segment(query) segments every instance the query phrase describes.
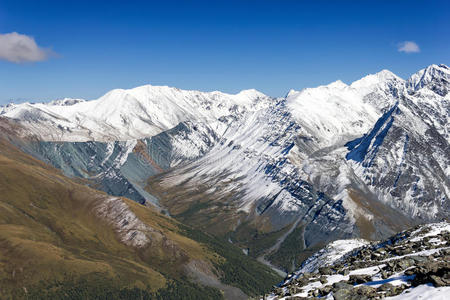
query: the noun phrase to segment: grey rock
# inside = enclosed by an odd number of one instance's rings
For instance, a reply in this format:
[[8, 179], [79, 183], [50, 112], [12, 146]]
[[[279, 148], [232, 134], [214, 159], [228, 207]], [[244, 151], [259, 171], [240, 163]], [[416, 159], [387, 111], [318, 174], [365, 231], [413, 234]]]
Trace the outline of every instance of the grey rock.
[[345, 290], [352, 289], [354, 286], [344, 281], [340, 281], [340, 282], [335, 283], [332, 285], [332, 289], [333, 291], [337, 291], [343, 289]]
[[371, 281], [371, 276], [369, 275], [350, 275], [349, 279], [349, 283], [354, 284], [360, 284], [365, 283]]

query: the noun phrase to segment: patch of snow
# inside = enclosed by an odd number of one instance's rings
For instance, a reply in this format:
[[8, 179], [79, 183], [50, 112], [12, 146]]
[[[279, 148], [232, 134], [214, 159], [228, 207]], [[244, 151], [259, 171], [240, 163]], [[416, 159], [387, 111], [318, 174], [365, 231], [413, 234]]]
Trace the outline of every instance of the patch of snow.
[[[431, 237], [436, 236], [442, 232], [446, 231], [450, 231], [450, 223], [445, 222], [441, 222], [439, 223], [435, 223], [428, 225], [426, 225], [415, 231], [411, 233], [411, 235], [416, 236], [410, 240], [414, 242], [421, 240], [425, 237]], [[424, 234], [420, 234], [420, 233], [424, 228], [430, 230]]]
[[388, 297], [384, 299], [389, 300], [416, 300], [421, 299], [426, 300], [430, 299], [435, 300], [448, 300], [450, 297], [450, 287], [435, 287], [431, 284], [426, 284], [422, 285], [405, 290], [402, 294], [392, 297]]
[[300, 269], [295, 273], [295, 277], [299, 276], [303, 273], [307, 272], [311, 273], [316, 271], [320, 267], [331, 265], [349, 253], [356, 249], [369, 244], [369, 242], [365, 240], [359, 239], [350, 239], [346, 240], [338, 240], [330, 243], [323, 249], [319, 251], [305, 261]]

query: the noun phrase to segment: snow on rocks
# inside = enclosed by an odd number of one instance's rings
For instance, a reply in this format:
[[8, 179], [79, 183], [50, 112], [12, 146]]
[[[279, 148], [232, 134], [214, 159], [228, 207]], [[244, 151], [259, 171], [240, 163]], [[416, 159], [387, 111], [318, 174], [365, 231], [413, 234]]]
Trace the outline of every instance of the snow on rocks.
[[437, 288], [430, 284], [419, 285], [419, 286], [407, 289], [399, 295], [392, 297], [388, 297], [384, 299], [389, 300], [417, 300], [421, 299], [426, 300], [430, 299], [431, 300], [448, 300], [450, 297], [450, 286], [440, 287]]
[[297, 277], [304, 273], [308, 272], [312, 272], [319, 269], [320, 267], [324, 267], [330, 265], [334, 263], [350, 252], [357, 248], [367, 245], [370, 242], [360, 239], [350, 239], [348, 240], [338, 240], [330, 243], [323, 249], [319, 251], [304, 262], [299, 270], [297, 271], [295, 276]]
[[[438, 223], [431, 225], [423, 226], [411, 233], [411, 235], [415, 236], [411, 240], [412, 242], [416, 242], [424, 239], [425, 238], [438, 236], [437, 235], [444, 231], [449, 231], [450, 233], [450, 224], [446, 222], [441, 222], [443, 223]], [[434, 238], [429, 240], [429, 242], [434, 242], [439, 240], [441, 239]]]
[[[388, 299], [448, 299], [450, 295], [450, 223], [443, 222], [422, 226], [402, 232], [385, 241], [368, 243], [347, 253], [337, 260], [334, 251], [329, 251], [331, 264], [324, 267], [316, 263], [315, 268], [307, 268], [308, 272], [301, 272], [314, 259], [308, 259], [299, 271], [289, 277], [269, 294], [264, 296], [263, 299], [311, 299], [316, 297], [339, 300], [344, 299], [381, 299], [387, 297], [393, 297]], [[332, 249], [330, 245], [312, 257], [319, 258], [326, 253], [325, 249]], [[349, 240], [348, 245], [354, 245], [354, 241]], [[344, 252], [352, 247], [344, 247]], [[343, 240], [337, 244], [345, 244]]]

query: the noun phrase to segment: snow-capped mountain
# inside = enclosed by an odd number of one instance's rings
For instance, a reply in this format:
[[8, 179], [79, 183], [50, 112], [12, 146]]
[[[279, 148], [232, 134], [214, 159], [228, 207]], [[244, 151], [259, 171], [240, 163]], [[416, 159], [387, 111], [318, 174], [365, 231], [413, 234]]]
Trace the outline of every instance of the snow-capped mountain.
[[363, 78], [348, 85], [340, 81], [323, 86], [296, 91], [291, 90], [285, 98], [273, 99], [252, 89], [233, 95], [216, 92], [185, 91], [167, 87], [144, 86], [129, 90], [114, 90], [97, 100], [87, 101], [67, 99], [50, 103], [9, 105], [0, 109], [0, 115], [13, 120], [36, 136], [27, 143], [16, 142], [25, 151], [63, 170], [65, 174], [89, 179], [99, 188], [115, 196], [126, 196], [142, 203], [152, 202], [180, 220], [226, 237], [232, 242], [248, 250], [249, 255], [268, 259], [285, 270], [291, 270], [301, 259], [293, 255], [288, 262], [280, 262], [291, 240], [297, 240], [303, 250], [314, 249], [338, 238], [358, 237], [381, 238], [417, 223], [449, 217], [450, 173], [449, 129], [449, 68], [444, 65], [432, 65], [404, 80], [386, 70]]
[[119, 89], [113, 90], [96, 100], [88, 101], [77, 99], [67, 99], [55, 101], [48, 103], [35, 103], [11, 104], [0, 109], [0, 115], [16, 120], [44, 141], [118, 141], [150, 137], [174, 127], [181, 122], [191, 120], [200, 120], [212, 126], [221, 117], [232, 115], [238, 116], [247, 111], [253, 111], [267, 106], [269, 97], [255, 90], [246, 90], [234, 95], [217, 92], [186, 91], [164, 86], [155, 86], [147, 85], [127, 90]]
[[450, 73], [450, 69], [448, 66], [441, 64], [440, 66], [432, 65], [418, 72], [410, 77], [406, 84], [409, 93], [414, 93], [420, 90], [424, 87], [426, 87], [430, 90], [441, 96], [445, 96], [449, 93]]
[[[288, 95], [286, 101], [286, 105], [298, 123], [302, 125], [299, 133], [305, 138], [311, 139], [316, 143], [318, 147], [322, 148], [342, 143], [350, 138], [361, 134], [367, 131], [370, 127], [379, 117], [379, 113], [375, 107], [362, 101], [364, 94], [369, 86], [367, 85], [360, 89], [356, 89], [347, 85], [341, 81], [337, 81], [326, 86], [322, 86], [315, 88], [308, 88], [298, 92], [291, 90]], [[376, 85], [370, 90], [375, 90]]]

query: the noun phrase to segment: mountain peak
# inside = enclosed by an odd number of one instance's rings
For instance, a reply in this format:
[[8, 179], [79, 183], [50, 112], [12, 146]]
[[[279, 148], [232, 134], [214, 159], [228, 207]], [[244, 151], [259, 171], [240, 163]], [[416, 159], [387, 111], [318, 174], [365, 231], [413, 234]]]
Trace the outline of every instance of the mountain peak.
[[[315, 87], [309, 88], [309, 87], [301, 89], [301, 90], [290, 89], [286, 96], [286, 98], [292, 97], [294, 95], [306, 93], [314, 93], [318, 91], [335, 90], [333, 89], [341, 90], [347, 88], [348, 86], [347, 84], [340, 80], [336, 80], [336, 81], [330, 83], [326, 85], [322, 85]], [[330, 92], [325, 92], [328, 93]]]
[[372, 89], [374, 86], [382, 84], [388, 82], [392, 81], [403, 82], [404, 80], [396, 75], [390, 71], [386, 69], [383, 69], [383, 70], [379, 72], [374, 74], [370, 74], [358, 80], [353, 82], [350, 86], [357, 89]]
[[421, 89], [426, 87], [430, 90], [444, 97], [449, 92], [447, 87], [450, 81], [450, 68], [443, 64], [437, 65], [433, 64], [425, 68], [412, 75], [407, 81], [406, 86], [409, 92], [412, 93], [416, 92]]
[[379, 72], [374, 74], [376, 77], [383, 81], [389, 80], [393, 80], [404, 81], [403, 79], [395, 74], [389, 70], [385, 69], [384, 69]]
[[344, 82], [340, 80], [337, 80], [333, 82], [325, 86], [329, 88], [333, 88], [342, 89], [348, 87], [348, 85], [344, 83]]
[[103, 96], [101, 98], [114, 96], [115, 95], [122, 97], [126, 94], [129, 94], [136, 97], [142, 95], [153, 96], [175, 94], [185, 94], [220, 95], [240, 98], [241, 97], [249, 98], [253, 99], [257, 98], [268, 97], [265, 94], [255, 89], [246, 89], [234, 94], [225, 93], [220, 91], [214, 91], [208, 92], [196, 90], [186, 90], [173, 87], [165, 85], [155, 85], [148, 84], [128, 89], [114, 89], [108, 92]]
[[235, 96], [251, 98], [252, 99], [256, 99], [260, 98], [267, 97], [265, 94], [255, 89], [245, 89], [247, 90], [243, 90], [236, 94], [235, 95]]

